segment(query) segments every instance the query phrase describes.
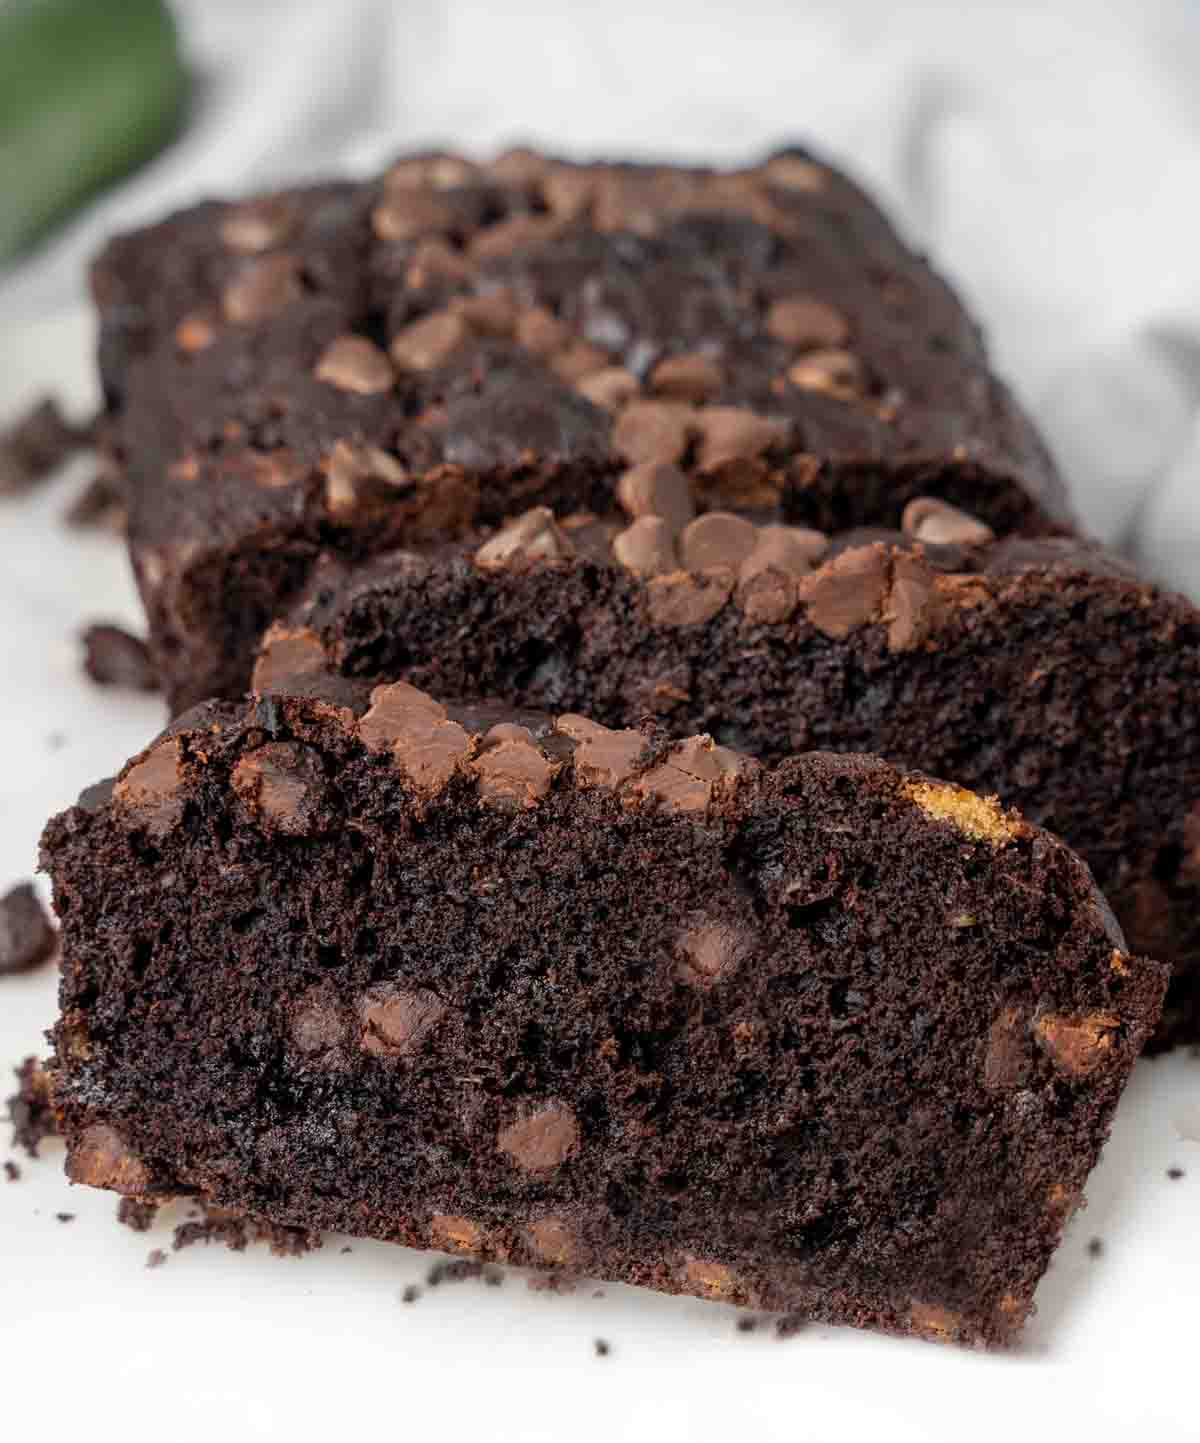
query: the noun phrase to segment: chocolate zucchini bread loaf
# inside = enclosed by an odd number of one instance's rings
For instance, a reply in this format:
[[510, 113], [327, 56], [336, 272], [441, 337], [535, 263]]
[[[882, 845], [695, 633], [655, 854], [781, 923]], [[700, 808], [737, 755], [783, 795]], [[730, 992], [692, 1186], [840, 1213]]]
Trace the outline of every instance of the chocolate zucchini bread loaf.
[[202, 705], [46, 829], [43, 848], [65, 937], [61, 1007], [50, 1077], [74, 1180], [141, 1197], [186, 1192], [272, 1224], [342, 1231], [946, 1340], [1002, 1344], [1013, 1337], [1106, 1135], [1119, 1092], [1159, 1013], [1167, 970], [1130, 954], [1086, 867], [1056, 839], [978, 795], [868, 757], [809, 754], [766, 768], [704, 736], [671, 742], [650, 731], [608, 729], [575, 714], [550, 719], [479, 704], [448, 708], [402, 681], [375, 687], [312, 673], [246, 702]]
[[988, 367], [979, 334], [947, 286], [901, 243], [872, 203], [846, 179], [798, 150], [737, 173], [623, 165], [573, 166], [518, 151], [485, 166], [447, 155], [405, 158], [376, 183], [318, 187], [239, 204], [207, 204], [111, 244], [94, 266], [109, 444], [126, 475], [133, 560], [149, 617], [152, 646], [173, 707], [243, 690], [256, 637], [300, 586], [322, 547], [352, 561], [413, 540], [495, 523], [525, 506], [608, 509], [618, 475], [641, 463], [679, 463], [695, 480], [699, 505], [747, 507], [805, 526], [896, 525], [905, 503], [920, 492], [970, 507], [1001, 532], [1043, 533], [1066, 518], [1064, 493], [1033, 431]]
[[1135, 949], [1174, 963], [1177, 970], [1159, 1043], [1195, 1036], [1200, 1025], [1200, 734], [1194, 719], [1200, 688], [1200, 614], [1187, 600], [1140, 582], [1120, 560], [1086, 543], [1063, 538], [994, 540], [978, 521], [927, 498], [910, 503], [903, 530], [822, 534], [710, 511], [696, 519], [683, 475], [661, 468], [621, 494], [631, 513], [618, 521], [575, 516], [559, 524], [544, 510], [529, 512], [472, 552], [451, 546], [384, 557], [355, 572], [324, 565], [292, 616], [269, 631], [257, 674], [262, 681], [298, 665], [329, 666], [348, 675], [400, 675], [449, 699], [484, 692], [519, 707], [587, 712], [606, 725], [626, 728], [651, 715], [676, 735], [700, 731], [772, 763], [805, 749], [875, 753], [991, 793], [1065, 839], [1088, 861]]

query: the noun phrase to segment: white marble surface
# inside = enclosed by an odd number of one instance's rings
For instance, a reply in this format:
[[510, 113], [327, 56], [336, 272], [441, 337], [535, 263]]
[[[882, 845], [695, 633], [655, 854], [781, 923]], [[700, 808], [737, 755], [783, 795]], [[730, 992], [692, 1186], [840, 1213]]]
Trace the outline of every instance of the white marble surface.
[[[818, 1327], [787, 1343], [736, 1332], [731, 1309], [611, 1287], [564, 1297], [530, 1293], [517, 1277], [495, 1290], [469, 1283], [440, 1289], [405, 1307], [399, 1293], [426, 1272], [427, 1256], [355, 1241], [349, 1256], [336, 1243], [301, 1261], [193, 1248], [152, 1272], [143, 1266], [149, 1248], [170, 1246], [170, 1219], [145, 1236], [117, 1227], [112, 1196], [66, 1184], [55, 1144], [12, 1185], [0, 1179], [0, 1436], [191, 1442], [426, 1437], [455, 1440], [738, 1440], [953, 1443], [1049, 1438], [1183, 1440], [1200, 1436], [1193, 1377], [1200, 1266], [1200, 1059], [1181, 1055], [1142, 1064], [1122, 1104], [1114, 1137], [1038, 1297], [1039, 1311], [1018, 1354], [1000, 1359]], [[43, 819], [142, 745], [161, 720], [158, 702], [95, 689], [79, 674], [75, 632], [96, 616], [138, 620], [120, 546], [110, 538], [66, 532], [57, 520], [86, 466], [29, 499], [0, 504], [0, 888], [30, 874]], [[87, 318], [76, 310], [0, 336], [0, 421], [34, 391], [50, 385], [85, 411], [90, 395]], [[53, 1010], [53, 975], [0, 981], [0, 1068], [36, 1050]], [[596, 1337], [612, 1342], [611, 1357], [593, 1355]], [[1092, 1236], [1105, 1240], [1101, 1258], [1087, 1256]]]

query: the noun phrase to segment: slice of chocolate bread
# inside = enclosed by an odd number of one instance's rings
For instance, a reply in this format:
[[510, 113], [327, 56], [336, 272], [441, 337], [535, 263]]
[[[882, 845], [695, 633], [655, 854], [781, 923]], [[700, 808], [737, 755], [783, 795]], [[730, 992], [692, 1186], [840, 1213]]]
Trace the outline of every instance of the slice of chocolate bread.
[[901, 242], [869, 199], [845, 177], [794, 150], [738, 172], [625, 165], [574, 165], [522, 154], [480, 166], [459, 157], [407, 157], [370, 184], [317, 187], [238, 204], [207, 204], [113, 243], [94, 266], [110, 447], [127, 474], [131, 552], [150, 622], [151, 640], [173, 708], [244, 689], [256, 636], [301, 584], [322, 546], [352, 560], [417, 538], [495, 522], [524, 505], [607, 507], [617, 475], [642, 462], [679, 463], [695, 476], [702, 505], [753, 505], [806, 525], [896, 524], [905, 502], [922, 491], [974, 508], [998, 530], [1041, 532], [1066, 518], [1065, 494], [1031, 427], [989, 369], [979, 333], [949, 288]]
[[1117, 557], [1068, 539], [992, 541], [987, 527], [926, 497], [910, 503], [903, 533], [859, 532], [832, 536], [710, 512], [695, 519], [683, 477], [659, 470], [638, 493], [621, 492], [632, 514], [615, 523], [532, 512], [470, 554], [458, 549], [385, 558], [358, 572], [320, 571], [307, 601], [269, 637], [258, 676], [270, 677], [279, 640], [291, 637], [282, 665], [290, 668], [298, 651], [349, 674], [399, 674], [448, 698], [487, 693], [517, 706], [587, 712], [604, 724], [624, 728], [652, 715], [678, 735], [702, 731], [771, 763], [804, 749], [871, 752], [992, 793], [1067, 840], [1089, 862], [1134, 948], [1171, 962], [1178, 970], [1158, 1043], [1200, 1034], [1200, 732], [1193, 722], [1200, 696], [1200, 613], [1185, 599], [1141, 582]]
[[278, 1226], [337, 1230], [944, 1340], [1001, 1345], [1013, 1338], [1106, 1135], [1123, 1084], [1160, 1011], [1166, 969], [1131, 956], [1086, 867], [1057, 840], [977, 794], [871, 758], [810, 754], [767, 769], [703, 736], [676, 742], [567, 715], [552, 720], [479, 705], [449, 709], [402, 681], [374, 688], [314, 674], [256, 700], [201, 706], [47, 829], [43, 847], [65, 936], [61, 1005], [51, 1077], [72, 1179], [143, 1198], [183, 1192]]

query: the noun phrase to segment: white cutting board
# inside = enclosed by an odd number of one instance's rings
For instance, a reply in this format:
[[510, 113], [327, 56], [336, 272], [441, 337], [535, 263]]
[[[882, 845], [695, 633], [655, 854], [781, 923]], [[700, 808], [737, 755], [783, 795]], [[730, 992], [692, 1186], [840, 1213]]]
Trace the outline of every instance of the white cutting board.
[[[789, 1443], [985, 1443], [1046, 1438], [1200, 1440], [1195, 1373], [1200, 1290], [1200, 1057], [1177, 1055], [1139, 1065], [1102, 1164], [1038, 1295], [1038, 1311], [1017, 1354], [998, 1358], [818, 1326], [782, 1343], [765, 1330], [743, 1335], [729, 1307], [608, 1286], [563, 1296], [530, 1292], [519, 1275], [492, 1289], [473, 1282], [442, 1286], [405, 1306], [401, 1291], [424, 1278], [432, 1256], [341, 1238], [302, 1260], [275, 1259], [260, 1244], [243, 1254], [193, 1247], [152, 1271], [143, 1266], [150, 1248], [170, 1248], [172, 1218], [142, 1236], [116, 1225], [114, 1196], [66, 1184], [56, 1143], [0, 1191], [0, 1437], [205, 1443], [265, 1439], [573, 1440], [785, 1440]], [[140, 620], [122, 549], [112, 537], [66, 531], [58, 517], [89, 469], [77, 462], [61, 480], [27, 498], [0, 502], [0, 888], [31, 875], [42, 822], [145, 743], [161, 722], [160, 701], [94, 688], [79, 671], [76, 632], [90, 619]], [[88, 316], [73, 311], [0, 338], [0, 424], [41, 389], [53, 389], [82, 414], [93, 403]], [[54, 1010], [54, 975], [0, 980], [0, 1069], [37, 1050]], [[1092, 1237], [1104, 1239], [1101, 1257], [1088, 1255]], [[610, 1356], [596, 1356], [595, 1339], [611, 1343]]]

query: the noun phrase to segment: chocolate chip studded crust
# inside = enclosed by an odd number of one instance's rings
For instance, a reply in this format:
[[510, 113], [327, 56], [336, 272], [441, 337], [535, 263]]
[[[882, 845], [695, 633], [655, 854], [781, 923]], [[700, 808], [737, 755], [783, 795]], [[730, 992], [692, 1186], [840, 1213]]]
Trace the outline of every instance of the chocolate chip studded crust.
[[[1071, 539], [995, 540], [979, 520], [930, 498], [916, 498], [905, 512], [905, 532], [823, 533], [711, 511], [698, 516], [667, 471], [650, 485], [638, 467], [618, 487], [626, 515], [605, 523], [576, 516], [559, 529], [566, 546], [554, 558], [512, 554], [506, 566], [485, 568], [464, 549], [386, 559], [349, 574], [326, 569], [292, 623], [310, 626], [330, 665], [351, 675], [402, 667], [415, 685], [437, 685], [450, 697], [481, 688], [516, 706], [585, 711], [612, 728], [630, 727], [649, 714], [678, 736], [698, 730], [774, 763], [798, 748], [875, 752], [994, 794], [1068, 840], [1086, 857], [1136, 948], [1170, 961], [1177, 970], [1159, 1044], [1200, 1036], [1200, 736], [1191, 721], [1200, 689], [1200, 616], [1189, 602], [1139, 581], [1122, 561]], [[667, 515], [649, 514], [647, 496]], [[263, 668], [277, 651], [270, 637]]]
[[977, 330], [944, 283], [903, 246], [871, 202], [840, 174], [798, 151], [734, 172], [611, 165], [574, 166], [541, 157], [479, 165], [459, 157], [407, 157], [367, 185], [327, 185], [235, 204], [208, 203], [111, 244], [94, 266], [110, 449], [127, 474], [132, 553], [172, 708], [243, 689], [255, 636], [302, 583], [322, 545], [348, 558], [498, 520], [532, 505], [605, 510], [626, 466], [676, 466], [695, 478], [700, 509], [755, 508], [795, 526], [896, 525], [908, 500], [925, 492], [972, 510], [999, 532], [1040, 532], [1066, 516], [1064, 494], [1032, 430], [988, 368]]
[[705, 735], [673, 741], [652, 730], [610, 729], [580, 714], [510, 713], [491, 703], [445, 703], [401, 680], [362, 685], [308, 670], [248, 703], [198, 707], [106, 787], [48, 825], [43, 848], [63, 926], [63, 1012], [51, 1074], [74, 1180], [139, 1194], [187, 1190], [220, 1207], [312, 1231], [330, 1229], [514, 1263], [567, 1268], [699, 1297], [968, 1344], [1010, 1342], [1104, 1139], [1121, 1087], [1159, 1012], [1166, 969], [1128, 954], [1084, 865], [1057, 840], [990, 800], [871, 758], [808, 754], [767, 769]]

